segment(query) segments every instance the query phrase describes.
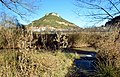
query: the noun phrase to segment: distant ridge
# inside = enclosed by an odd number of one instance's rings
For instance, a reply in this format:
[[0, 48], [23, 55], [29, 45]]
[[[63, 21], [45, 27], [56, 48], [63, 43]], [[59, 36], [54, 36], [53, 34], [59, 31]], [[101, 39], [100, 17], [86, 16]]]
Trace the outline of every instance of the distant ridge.
[[54, 27], [56, 29], [75, 29], [79, 28], [79, 27], [75, 25], [75, 24], [68, 21], [62, 18], [59, 14], [52, 12], [53, 13], [44, 14], [46, 15], [41, 18], [37, 20], [36, 20], [29, 24], [29, 26], [38, 27]]

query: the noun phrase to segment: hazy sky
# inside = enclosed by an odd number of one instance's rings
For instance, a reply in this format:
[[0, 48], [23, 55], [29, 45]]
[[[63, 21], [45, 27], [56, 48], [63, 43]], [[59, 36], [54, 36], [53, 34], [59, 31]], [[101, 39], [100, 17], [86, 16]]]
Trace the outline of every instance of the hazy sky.
[[[42, 0], [39, 6], [40, 6], [40, 9], [34, 12], [37, 14], [32, 14], [31, 16], [25, 17], [30, 21], [27, 22], [23, 20], [21, 20], [21, 19], [18, 15], [17, 17], [20, 22], [20, 23], [25, 24], [27, 24], [33, 21], [34, 20], [36, 20], [42, 17], [47, 13], [55, 12], [59, 14], [60, 16], [69, 21], [75, 24], [80, 27], [86, 27], [86, 18], [79, 17], [74, 11], [76, 11], [77, 7], [73, 4], [75, 4], [75, 0]], [[0, 12], [3, 11], [5, 11], [9, 13], [9, 15], [16, 15], [16, 14], [5, 8], [4, 7], [3, 5], [0, 5]], [[88, 26], [93, 26], [89, 24], [90, 25], [87, 25]]]

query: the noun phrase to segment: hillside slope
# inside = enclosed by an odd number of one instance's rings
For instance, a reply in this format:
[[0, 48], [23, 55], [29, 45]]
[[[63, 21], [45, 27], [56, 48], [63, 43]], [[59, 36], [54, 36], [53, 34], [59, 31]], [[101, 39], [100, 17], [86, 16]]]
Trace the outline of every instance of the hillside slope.
[[32, 26], [41, 27], [39, 26], [44, 27], [53, 27], [57, 29], [69, 29], [73, 28], [74, 29], [79, 27], [74, 24], [64, 19], [56, 13], [50, 13], [48, 14], [47, 14], [43, 17], [37, 20], [36, 20], [29, 24], [29, 26]]

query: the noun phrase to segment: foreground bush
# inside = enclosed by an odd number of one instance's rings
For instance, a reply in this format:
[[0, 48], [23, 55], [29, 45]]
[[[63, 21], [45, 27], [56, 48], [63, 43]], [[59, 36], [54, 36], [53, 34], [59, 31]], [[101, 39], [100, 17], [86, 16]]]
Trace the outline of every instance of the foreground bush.
[[30, 50], [32, 51], [21, 50], [17, 51], [1, 52], [0, 57], [0, 77], [65, 77], [65, 76], [69, 70], [68, 69], [70, 66], [71, 68], [72, 62], [73, 64], [72, 59], [66, 57], [66, 54], [61, 52], [52, 53], [50, 52], [41, 52], [35, 51], [37, 52]]

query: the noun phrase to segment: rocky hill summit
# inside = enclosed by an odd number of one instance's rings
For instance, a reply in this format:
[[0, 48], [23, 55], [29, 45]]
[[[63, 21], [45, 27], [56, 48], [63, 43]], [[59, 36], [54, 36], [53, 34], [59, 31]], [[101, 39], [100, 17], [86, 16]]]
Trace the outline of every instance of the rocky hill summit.
[[56, 29], [78, 29], [79, 27], [75, 25], [75, 24], [68, 21], [62, 18], [59, 14], [52, 12], [53, 13], [44, 14], [46, 15], [41, 18], [37, 20], [36, 20], [29, 24], [29, 26], [38, 27], [50, 27]]

